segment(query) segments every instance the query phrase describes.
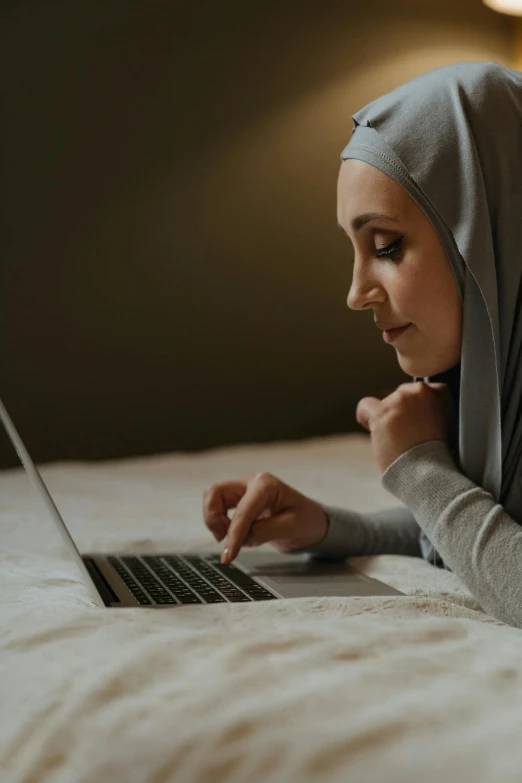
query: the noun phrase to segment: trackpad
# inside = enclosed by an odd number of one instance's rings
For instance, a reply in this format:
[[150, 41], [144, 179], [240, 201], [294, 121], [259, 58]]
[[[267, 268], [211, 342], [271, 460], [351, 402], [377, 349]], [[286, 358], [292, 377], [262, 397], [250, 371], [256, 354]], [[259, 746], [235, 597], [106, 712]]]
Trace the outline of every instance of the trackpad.
[[275, 590], [283, 597], [319, 596], [396, 595], [403, 595], [401, 592], [390, 586], [366, 575], [349, 565], [347, 559], [333, 560], [310, 558], [307, 553], [291, 555], [268, 551], [247, 552], [242, 550], [236, 559], [237, 565], [251, 575]]
[[306, 580], [315, 580], [323, 582], [338, 582], [341, 575], [358, 573], [344, 560], [321, 560], [309, 559], [306, 553], [293, 556], [267, 552], [251, 552], [245, 553], [241, 552], [238, 561], [252, 577], [267, 577], [280, 584], [294, 583], [297, 577], [306, 577]]

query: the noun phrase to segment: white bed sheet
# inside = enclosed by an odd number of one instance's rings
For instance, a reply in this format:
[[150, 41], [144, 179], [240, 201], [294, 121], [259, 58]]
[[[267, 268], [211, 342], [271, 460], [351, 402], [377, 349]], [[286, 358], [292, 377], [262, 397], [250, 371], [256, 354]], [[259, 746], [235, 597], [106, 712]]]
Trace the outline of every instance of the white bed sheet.
[[[522, 771], [522, 633], [485, 614], [456, 575], [415, 558], [387, 556], [354, 559], [359, 568], [407, 593], [405, 597], [303, 598], [243, 604], [197, 605], [168, 610], [96, 608], [23, 471], [19, 469], [0, 472], [1, 580], [0, 619], [1, 710], [0, 783], [130, 783], [281, 781], [385, 781], [392, 783], [471, 780], [520, 783]], [[400, 504], [381, 487], [368, 436], [352, 434], [290, 442], [228, 447], [192, 454], [182, 453], [103, 463], [65, 462], [42, 466], [41, 472], [81, 551], [222, 551], [204, 526], [201, 511], [202, 491], [211, 483], [267, 470], [315, 499], [364, 511]]]

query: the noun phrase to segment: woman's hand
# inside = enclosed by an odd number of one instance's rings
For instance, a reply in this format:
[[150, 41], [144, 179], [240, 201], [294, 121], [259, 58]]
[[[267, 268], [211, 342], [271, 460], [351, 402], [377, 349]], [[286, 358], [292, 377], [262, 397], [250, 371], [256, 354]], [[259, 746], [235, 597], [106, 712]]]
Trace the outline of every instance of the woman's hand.
[[374, 397], [366, 397], [360, 400], [356, 409], [356, 421], [371, 433], [372, 449], [382, 475], [397, 458], [410, 449], [421, 443], [433, 440], [448, 440], [450, 418], [454, 407], [454, 403], [449, 386], [443, 383], [428, 383], [419, 381], [400, 385], [393, 393], [381, 400]]
[[[229, 562], [235, 558], [243, 545], [256, 546], [269, 542], [281, 553], [310, 546], [326, 536], [328, 524], [325, 512], [317, 502], [303, 495], [271, 474], [263, 472], [239, 479], [215, 484], [205, 490], [203, 498], [203, 513], [205, 523], [219, 542], [227, 536], [221, 562]], [[234, 507], [235, 511], [231, 520], [227, 512]]]

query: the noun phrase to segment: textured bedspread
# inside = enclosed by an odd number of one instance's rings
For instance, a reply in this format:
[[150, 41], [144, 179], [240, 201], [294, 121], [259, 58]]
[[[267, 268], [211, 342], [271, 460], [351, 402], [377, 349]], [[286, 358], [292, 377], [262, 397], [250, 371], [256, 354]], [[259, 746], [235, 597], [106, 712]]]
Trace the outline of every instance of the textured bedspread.
[[[485, 615], [457, 577], [416, 558], [385, 556], [353, 560], [359, 568], [407, 593], [406, 597], [302, 598], [243, 604], [199, 605], [163, 610], [137, 609], [101, 609], [94, 606], [32, 486], [21, 469], [0, 473], [1, 568], [0, 645], [1, 710], [0, 783], [113, 783], [199, 781], [207, 783], [357, 781], [397, 783], [464, 780], [519, 783], [522, 773], [522, 632]], [[229, 447], [192, 455], [178, 454], [103, 463], [57, 463], [40, 469], [80, 551], [222, 551], [201, 520], [201, 492], [211, 483], [266, 469], [317, 500], [364, 510], [399, 504], [381, 487], [368, 436], [356, 434], [314, 439], [300, 442]]]

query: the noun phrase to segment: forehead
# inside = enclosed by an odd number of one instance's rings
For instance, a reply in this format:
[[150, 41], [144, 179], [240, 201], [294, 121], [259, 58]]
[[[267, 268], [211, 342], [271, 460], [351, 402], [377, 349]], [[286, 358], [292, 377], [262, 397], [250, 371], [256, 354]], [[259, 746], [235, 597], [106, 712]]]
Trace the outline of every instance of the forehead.
[[374, 166], [358, 159], [349, 158], [343, 161], [340, 168], [337, 187], [337, 202], [338, 222], [348, 227], [353, 217], [366, 212], [379, 212], [398, 216], [407, 213], [411, 198], [404, 188], [389, 176]]

